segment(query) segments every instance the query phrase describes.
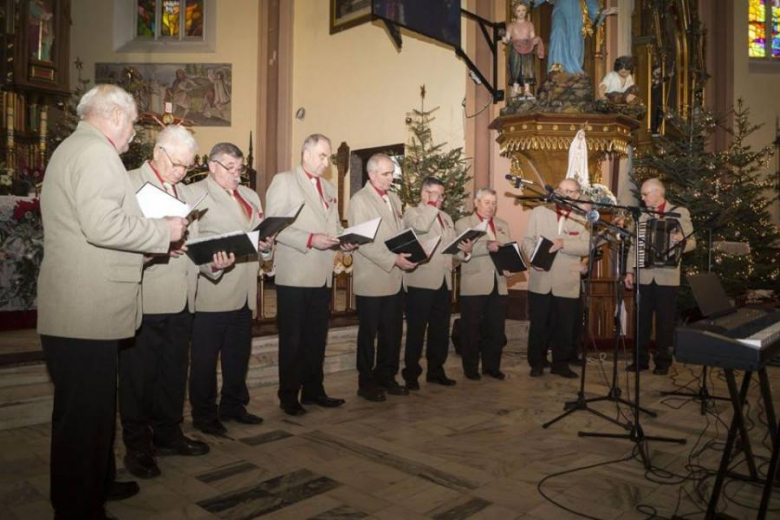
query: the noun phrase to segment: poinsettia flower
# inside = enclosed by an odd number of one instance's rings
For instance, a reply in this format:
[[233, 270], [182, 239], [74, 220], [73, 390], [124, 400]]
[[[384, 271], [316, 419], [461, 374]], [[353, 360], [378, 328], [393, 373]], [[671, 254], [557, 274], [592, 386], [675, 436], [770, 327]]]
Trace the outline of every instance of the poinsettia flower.
[[35, 216], [36, 215], [40, 215], [40, 201], [37, 197], [29, 201], [25, 200], [19, 200], [15, 206], [13, 215], [15, 220], [18, 222], [22, 221], [26, 214], [31, 213]]

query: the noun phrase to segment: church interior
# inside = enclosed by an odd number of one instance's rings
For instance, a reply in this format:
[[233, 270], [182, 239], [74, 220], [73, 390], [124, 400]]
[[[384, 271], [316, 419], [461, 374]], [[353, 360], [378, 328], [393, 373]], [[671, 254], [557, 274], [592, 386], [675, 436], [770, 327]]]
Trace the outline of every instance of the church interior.
[[[438, 207], [458, 232], [468, 216], [482, 217], [483, 192], [495, 198], [497, 230], [480, 232], [513, 246], [522, 268], [488, 275], [502, 299], [501, 369], [470, 373], [466, 359], [469, 261], [471, 249], [453, 269], [447, 309], [446, 383], [397, 375], [409, 390], [377, 403], [360, 393], [358, 331], [363, 326], [360, 251], [341, 248], [333, 257], [332, 285], [327, 285], [327, 346], [321, 366], [328, 395], [346, 400], [344, 406], [307, 406], [305, 416], [280, 406], [285, 297], [277, 282], [286, 266], [260, 255], [251, 328], [251, 352], [244, 373], [249, 415], [263, 416], [262, 424], [230, 422], [226, 433], [211, 436], [193, 425], [189, 400], [183, 403], [183, 433], [210, 446], [205, 456], [156, 456], [154, 479], [129, 471], [118, 405], [112, 464], [118, 481], [136, 480], [141, 492], [105, 503], [104, 519], [487, 519], [780, 518], [780, 422], [772, 404], [780, 395], [780, 0], [0, 0], [0, 259], [0, 518], [23, 520], [56, 518], [50, 472], [55, 388], [39, 334], [37, 279], [47, 251], [41, 210], [54, 153], [77, 128], [79, 99], [99, 83], [117, 85], [132, 96], [139, 116], [122, 161], [128, 172], [149, 163], [163, 127], [182, 124], [198, 144], [181, 184], [204, 182], [215, 172], [214, 145], [231, 142], [243, 153], [240, 182], [272, 216], [275, 177], [304, 163], [310, 136], [327, 136], [331, 149], [322, 178], [335, 192], [330, 200], [316, 183], [326, 211], [335, 211], [340, 229], [352, 227], [361, 193], [375, 182], [376, 157], [390, 159], [399, 222], [409, 208], [426, 206], [424, 179], [434, 176], [443, 188]], [[573, 328], [570, 370], [536, 364], [530, 351], [540, 305], [536, 262], [535, 212], [546, 206], [560, 234], [570, 215], [580, 216], [589, 238], [575, 263], [574, 283], [577, 308], [569, 323], [552, 311], [543, 326]], [[644, 274], [658, 255], [660, 269], [677, 269], [668, 347], [676, 359], [663, 363], [660, 306], [649, 320], [641, 311]], [[640, 238], [641, 216], [648, 207], [659, 232]], [[693, 224], [665, 232], [664, 210]], [[564, 188], [573, 179], [585, 205], [574, 203]], [[645, 329], [655, 369], [640, 349]], [[649, 202], [658, 182], [665, 205]], [[399, 335], [401, 368], [410, 363]], [[492, 334], [483, 323], [474, 344]], [[408, 300], [402, 336], [410, 330]]]

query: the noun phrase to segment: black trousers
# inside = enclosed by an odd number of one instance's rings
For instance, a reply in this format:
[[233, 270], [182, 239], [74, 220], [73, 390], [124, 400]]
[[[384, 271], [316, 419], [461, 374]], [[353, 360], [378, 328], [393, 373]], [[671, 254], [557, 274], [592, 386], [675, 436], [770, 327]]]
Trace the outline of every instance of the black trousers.
[[189, 361], [189, 346], [192, 329], [192, 315], [186, 307], [181, 312], [169, 314], [146, 314], [132, 346], [120, 350], [119, 361], [119, 404], [124, 443], [129, 450], [145, 451], [151, 449], [153, 443], [159, 445], [171, 445], [182, 436], [181, 427]]
[[529, 291], [529, 313], [528, 360], [529, 364], [532, 368], [541, 367], [545, 357], [548, 345], [552, 351], [552, 366], [556, 369], [567, 367], [572, 355], [573, 336], [576, 320], [581, 320], [581, 312], [578, 312], [579, 298], [567, 298], [553, 296], [552, 292], [545, 294], [534, 293]]
[[[241, 415], [249, 401], [249, 395], [246, 383], [246, 378], [251, 350], [252, 312], [246, 304], [240, 310], [221, 312], [196, 312], [193, 325], [191, 362], [189, 386], [189, 392], [193, 419], [201, 421], [215, 419], [221, 416], [234, 416]], [[219, 406], [217, 404], [217, 376], [216, 372], [218, 356], [221, 360], [222, 376], [222, 385]]]
[[445, 281], [438, 290], [411, 287], [407, 287], [406, 302], [406, 313], [407, 327], [405, 353], [404, 357], [405, 367], [402, 372], [403, 378], [407, 381], [416, 381], [422, 372], [420, 361], [427, 334], [427, 345], [426, 350], [427, 370], [428, 376], [437, 376], [444, 375], [444, 364], [447, 358], [449, 346], [450, 300], [450, 292]]
[[50, 497], [57, 519], [84, 519], [101, 518], [109, 487], [115, 476], [113, 445], [115, 431], [118, 340], [87, 340], [41, 335], [41, 341], [48, 369], [54, 386], [54, 405], [52, 419], [50, 470]]
[[469, 374], [475, 374], [479, 373], [480, 357], [483, 372], [500, 370], [501, 357], [504, 343], [505, 321], [507, 301], [507, 296], [498, 295], [497, 283], [490, 295], [474, 296], [460, 296], [462, 349], [461, 354], [464, 373]]
[[299, 396], [311, 398], [325, 396], [323, 366], [327, 341], [330, 297], [331, 293], [329, 287], [312, 288], [285, 286], [277, 285], [277, 320], [279, 331], [279, 382], [278, 397], [282, 404], [298, 403]]
[[639, 315], [640, 365], [647, 365], [649, 360], [648, 347], [650, 341], [654, 314], [656, 327], [656, 350], [654, 358], [655, 365], [662, 368], [669, 367], [672, 363], [671, 348], [673, 344], [673, 337], [675, 325], [676, 302], [678, 290], [678, 286], [660, 286], [654, 281], [650, 284], [639, 284], [639, 292], [640, 306]]
[[573, 312], [574, 317], [572, 323], [572, 332], [571, 345], [569, 357], [570, 360], [577, 358], [580, 353], [582, 336], [584, 327], [584, 300], [585, 296], [581, 291], [581, 297], [575, 299], [574, 311]]
[[394, 378], [399, 371], [400, 355], [400, 350], [403, 328], [403, 307], [402, 290], [395, 295], [378, 297], [356, 296], [356, 302], [359, 324], [357, 343], [357, 358], [356, 363], [359, 374], [359, 388], [374, 389], [379, 385], [384, 385]]

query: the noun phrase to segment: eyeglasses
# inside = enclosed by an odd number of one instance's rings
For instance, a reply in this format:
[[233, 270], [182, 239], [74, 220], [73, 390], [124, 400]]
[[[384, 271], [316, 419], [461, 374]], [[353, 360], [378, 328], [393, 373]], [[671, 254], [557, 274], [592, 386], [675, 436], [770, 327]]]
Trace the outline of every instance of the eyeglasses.
[[247, 167], [242, 164], [238, 164], [233, 166], [229, 168], [219, 161], [215, 159], [210, 160], [219, 165], [223, 168], [228, 172], [234, 174], [239, 173], [237, 174], [241, 174], [246, 173]]
[[190, 169], [191, 165], [184, 165], [186, 164], [177, 163], [172, 160], [170, 156], [167, 152], [164, 147], [160, 146], [159, 148], [161, 149], [171, 164], [174, 169], [177, 168], [181, 169], [185, 171], [186, 171]]
[[564, 189], [561, 190], [561, 192], [568, 195], [575, 195], [580, 193], [580, 190]]

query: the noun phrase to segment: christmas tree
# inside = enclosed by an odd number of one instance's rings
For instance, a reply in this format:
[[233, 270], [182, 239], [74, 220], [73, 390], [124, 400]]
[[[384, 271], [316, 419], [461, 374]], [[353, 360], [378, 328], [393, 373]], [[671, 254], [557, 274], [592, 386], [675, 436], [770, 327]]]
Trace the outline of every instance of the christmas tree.
[[[733, 126], [726, 129], [731, 137], [731, 144], [724, 150], [711, 151], [711, 137], [723, 119], [697, 107], [687, 118], [673, 112], [666, 116], [667, 134], [656, 139], [654, 152], [640, 157], [637, 162], [636, 178], [638, 187], [647, 177], [656, 176], [665, 184], [667, 199], [673, 204], [688, 207], [696, 233], [697, 247], [693, 252], [683, 255], [683, 274], [707, 273], [709, 261], [708, 239], [711, 231], [714, 246], [712, 254], [712, 271], [717, 273], [730, 296], [743, 296], [750, 289], [777, 289], [780, 282], [780, 267], [777, 248], [780, 244], [780, 230], [772, 223], [768, 208], [779, 197], [771, 179], [762, 179], [762, 173], [772, 155], [771, 145], [756, 151], [746, 144], [747, 137], [760, 127], [749, 123], [749, 111], [740, 99], [733, 113]], [[737, 256], [716, 247], [724, 242], [749, 243], [750, 254]], [[684, 282], [681, 288], [680, 306], [685, 310], [695, 305]]]
[[414, 110], [406, 122], [411, 134], [405, 149], [405, 156], [401, 162], [402, 178], [397, 188], [397, 192], [405, 207], [416, 206], [420, 201], [420, 191], [423, 180], [427, 177], [435, 177], [444, 183], [446, 196], [442, 209], [455, 220], [466, 214], [465, 201], [469, 193], [465, 187], [470, 178], [468, 171], [470, 167], [461, 147], [445, 150], [446, 143], [434, 144], [430, 125], [434, 119], [433, 114], [439, 107], [425, 111], [425, 85], [420, 88], [421, 106], [419, 110]]

